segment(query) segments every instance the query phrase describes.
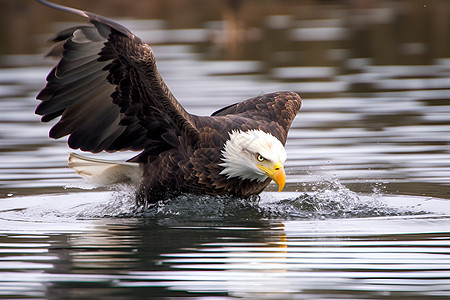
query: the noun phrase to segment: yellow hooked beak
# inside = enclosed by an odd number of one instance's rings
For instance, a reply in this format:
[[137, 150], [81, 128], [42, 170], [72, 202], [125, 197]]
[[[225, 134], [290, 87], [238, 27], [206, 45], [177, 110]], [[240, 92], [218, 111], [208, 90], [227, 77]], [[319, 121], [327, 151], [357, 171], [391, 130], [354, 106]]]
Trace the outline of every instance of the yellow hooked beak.
[[283, 164], [280, 162], [278, 162], [273, 165], [273, 168], [268, 168], [262, 165], [257, 165], [257, 167], [264, 171], [278, 186], [279, 188], [278, 192], [282, 191], [285, 185], [285, 181], [286, 177]]

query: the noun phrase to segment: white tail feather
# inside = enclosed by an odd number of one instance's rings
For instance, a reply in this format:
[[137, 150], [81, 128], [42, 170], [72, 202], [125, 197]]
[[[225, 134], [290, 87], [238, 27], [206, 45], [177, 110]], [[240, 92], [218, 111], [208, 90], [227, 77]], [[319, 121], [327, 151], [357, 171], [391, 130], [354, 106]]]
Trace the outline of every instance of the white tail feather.
[[75, 153], [69, 153], [68, 166], [76, 171], [81, 176], [87, 179], [91, 182], [100, 185], [109, 185], [117, 183], [129, 183], [137, 186], [140, 182], [142, 178], [142, 172], [138, 163], [100, 159], [83, 156]]

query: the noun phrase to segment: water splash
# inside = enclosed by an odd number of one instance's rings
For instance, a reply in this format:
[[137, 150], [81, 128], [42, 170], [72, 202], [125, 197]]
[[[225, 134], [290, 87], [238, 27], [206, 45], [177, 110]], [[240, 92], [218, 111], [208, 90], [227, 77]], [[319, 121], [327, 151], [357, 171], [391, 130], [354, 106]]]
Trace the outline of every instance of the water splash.
[[341, 218], [364, 217], [391, 216], [408, 215], [418, 213], [389, 206], [380, 200], [382, 196], [380, 189], [375, 189], [371, 195], [361, 195], [344, 186], [337, 178], [331, 179], [323, 179], [312, 186], [312, 192], [306, 192], [287, 199], [280, 200], [275, 208], [277, 209], [281, 217], [300, 218]]
[[278, 193], [264, 192], [259, 196], [248, 199], [243, 199], [230, 196], [184, 195], [160, 202], [143, 211], [142, 214], [147, 217], [173, 217], [205, 220], [229, 218], [248, 219], [305, 219], [345, 218], [412, 215], [426, 213], [421, 211], [398, 207], [392, 207], [379, 200], [383, 197], [379, 190], [375, 190], [372, 195], [360, 195], [344, 186], [336, 179], [323, 180], [315, 184], [312, 192], [296, 193]]
[[104, 201], [96, 203], [89, 203], [81, 210], [76, 215], [77, 218], [105, 218], [110, 217], [114, 218], [127, 217], [134, 217], [138, 216], [141, 210], [136, 206], [135, 195], [135, 188], [126, 184], [118, 184], [111, 187], [114, 191], [104, 198]]
[[247, 199], [230, 196], [216, 196], [185, 194], [152, 205], [146, 208], [136, 206], [135, 195], [135, 189], [127, 185], [115, 185], [112, 191], [98, 190], [57, 195], [45, 195], [26, 197], [13, 197], [3, 200], [5, 210], [0, 212], [2, 217], [10, 219], [23, 220], [35, 220], [39, 219], [58, 222], [62, 219], [142, 218], [185, 220], [230, 220], [234, 219], [245, 220], [276, 219], [309, 219], [354, 218], [386, 216], [398, 216], [424, 214], [426, 210], [422, 204], [432, 204], [438, 200], [416, 199], [405, 195], [403, 203], [393, 205], [397, 199], [384, 195], [377, 189], [370, 195], [357, 194], [343, 185], [336, 179], [323, 179], [312, 186], [309, 192], [264, 192], [260, 195]]

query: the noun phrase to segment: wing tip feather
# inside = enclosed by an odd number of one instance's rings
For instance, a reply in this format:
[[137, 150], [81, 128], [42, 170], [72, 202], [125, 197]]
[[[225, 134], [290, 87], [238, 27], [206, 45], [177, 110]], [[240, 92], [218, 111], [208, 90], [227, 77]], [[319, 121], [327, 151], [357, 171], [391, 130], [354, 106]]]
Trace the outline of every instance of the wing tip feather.
[[39, 3], [51, 8], [65, 12], [73, 14], [86, 18], [97, 27], [99, 31], [105, 38], [109, 34], [109, 30], [105, 31], [101, 25], [106, 25], [107, 27], [115, 29], [118, 32], [126, 36], [133, 36], [130, 30], [125, 27], [119, 23], [105, 17], [89, 12], [78, 9], [57, 4], [48, 1], [42, 0], [35, 0]]

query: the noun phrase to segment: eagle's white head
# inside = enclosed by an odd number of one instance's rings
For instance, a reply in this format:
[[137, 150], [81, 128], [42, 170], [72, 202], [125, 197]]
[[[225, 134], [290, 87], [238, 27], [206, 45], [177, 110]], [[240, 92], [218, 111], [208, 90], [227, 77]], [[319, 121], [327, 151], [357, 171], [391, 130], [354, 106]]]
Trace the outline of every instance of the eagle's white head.
[[285, 173], [283, 165], [287, 157], [285, 149], [281, 142], [277, 138], [270, 134], [259, 130], [250, 130], [248, 131], [234, 130], [229, 133], [229, 140], [226, 142], [222, 151], [222, 162], [220, 166], [224, 167], [220, 174], [225, 175], [229, 178], [236, 177], [243, 179], [256, 180], [261, 182], [266, 180], [268, 177], [275, 181], [281, 191], [285, 184]]

